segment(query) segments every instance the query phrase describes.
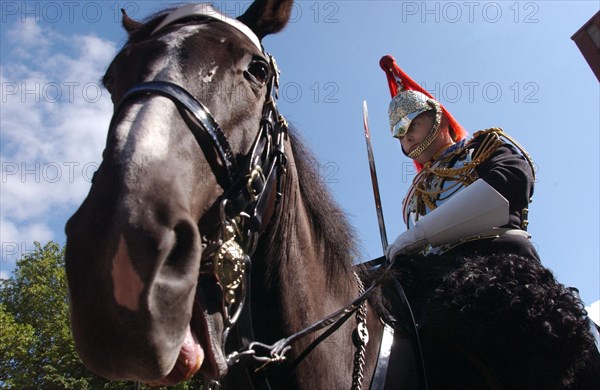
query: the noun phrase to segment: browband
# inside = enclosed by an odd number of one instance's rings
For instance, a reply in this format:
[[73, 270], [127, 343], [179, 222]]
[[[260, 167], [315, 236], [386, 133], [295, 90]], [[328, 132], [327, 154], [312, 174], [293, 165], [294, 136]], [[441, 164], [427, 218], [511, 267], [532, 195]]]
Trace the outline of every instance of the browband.
[[237, 20], [229, 17], [215, 10], [212, 6], [205, 4], [190, 4], [174, 10], [166, 16], [160, 24], [153, 30], [152, 34], [154, 34], [166, 26], [171, 24], [174, 22], [190, 16], [204, 16], [219, 20], [232, 26], [249, 38], [258, 49], [262, 52], [263, 50], [260, 40], [256, 35], [249, 27]]

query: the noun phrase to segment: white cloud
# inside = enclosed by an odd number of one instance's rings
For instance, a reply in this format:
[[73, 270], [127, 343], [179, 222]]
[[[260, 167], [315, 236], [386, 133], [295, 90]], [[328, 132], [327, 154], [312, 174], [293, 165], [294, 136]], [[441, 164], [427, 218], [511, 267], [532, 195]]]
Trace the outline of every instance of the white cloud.
[[10, 276], [10, 273], [14, 268], [16, 262], [23, 255], [34, 251], [35, 247], [32, 241], [37, 241], [43, 243], [54, 239], [54, 234], [50, 228], [43, 222], [30, 222], [18, 225], [3, 218], [0, 221], [0, 239], [2, 247], [0, 262], [0, 278], [6, 278]]
[[585, 308], [588, 313], [588, 315], [596, 324], [600, 324], [600, 300], [594, 302]]
[[[3, 46], [16, 55], [3, 57], [0, 72], [1, 93], [0, 132], [2, 139], [0, 212], [1, 216], [0, 239], [2, 246], [2, 258], [0, 277], [8, 276], [20, 254], [31, 249], [34, 241], [44, 242], [56, 238], [50, 226], [58, 220], [65, 221], [83, 199], [89, 189], [91, 176], [99, 164], [112, 111], [112, 106], [107, 91], [101, 88], [99, 80], [116, 52], [115, 44], [92, 35], [63, 36], [28, 19], [27, 23], [16, 23], [3, 40]], [[60, 48], [66, 41], [69, 53], [61, 52]]]
[[34, 58], [35, 56], [40, 54], [40, 51], [46, 51], [52, 45], [49, 36], [48, 38], [49, 31], [43, 31], [39, 24], [33, 19], [27, 18], [18, 23], [16, 23], [14, 28], [6, 33], [10, 42], [20, 42], [12, 50], [15, 55], [22, 58]]
[[[43, 223], [39, 222], [35, 222], [18, 226], [10, 221], [1, 218], [0, 223], [0, 231], [2, 235], [2, 240], [3, 244], [10, 243], [14, 244], [14, 246], [19, 246], [23, 251], [27, 252], [34, 249], [32, 243], [35, 241], [43, 242], [51, 240], [53, 237], [53, 232]], [[36, 237], [35, 240], [28, 241], [30, 240], [23, 241], [23, 237]]]

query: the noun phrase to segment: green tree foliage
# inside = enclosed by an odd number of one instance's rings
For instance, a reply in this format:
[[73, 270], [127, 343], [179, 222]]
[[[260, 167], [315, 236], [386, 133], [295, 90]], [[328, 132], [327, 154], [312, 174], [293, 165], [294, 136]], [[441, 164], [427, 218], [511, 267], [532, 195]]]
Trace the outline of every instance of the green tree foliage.
[[[86, 370], [76, 353], [69, 324], [67, 285], [64, 267], [64, 247], [51, 241], [43, 247], [36, 242], [34, 251], [23, 256], [17, 263], [16, 269], [10, 279], [0, 280], [0, 388], [19, 389], [147, 389], [148, 387], [130, 382], [110, 382], [98, 377]], [[169, 389], [183, 390], [202, 388], [201, 380], [197, 379]]]

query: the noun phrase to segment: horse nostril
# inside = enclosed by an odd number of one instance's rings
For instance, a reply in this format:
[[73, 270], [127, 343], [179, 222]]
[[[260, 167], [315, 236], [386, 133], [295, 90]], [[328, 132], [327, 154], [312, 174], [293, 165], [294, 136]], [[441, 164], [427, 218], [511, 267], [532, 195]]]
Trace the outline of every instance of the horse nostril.
[[165, 265], [176, 268], [185, 267], [189, 264], [189, 260], [193, 260], [196, 249], [196, 233], [193, 225], [192, 225], [187, 221], [182, 221], [176, 225], [173, 229], [175, 240], [174, 244], [166, 260]]

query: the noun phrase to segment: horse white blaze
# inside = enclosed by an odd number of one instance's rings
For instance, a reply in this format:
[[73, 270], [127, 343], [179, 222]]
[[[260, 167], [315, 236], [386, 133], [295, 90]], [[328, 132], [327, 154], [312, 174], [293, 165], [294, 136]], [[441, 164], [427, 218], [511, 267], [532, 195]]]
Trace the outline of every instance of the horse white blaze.
[[[133, 175], [148, 162], [166, 160], [169, 150], [170, 132], [168, 126], [171, 102], [166, 98], [155, 96], [145, 104], [136, 103], [132, 105], [118, 125], [115, 132], [116, 144], [115, 149], [121, 153], [124, 159], [122, 163], [129, 166], [126, 176]], [[158, 119], [167, 119], [166, 123]]]
[[[135, 183], [139, 178], [140, 171], [150, 164], [167, 160], [169, 156], [171, 133], [169, 126], [178, 114], [173, 102], [167, 98], [157, 95], [153, 95], [146, 100], [134, 103], [125, 111], [115, 130], [116, 145], [115, 150], [122, 156], [120, 161], [124, 166], [124, 172], [127, 182]], [[113, 291], [116, 302], [120, 305], [134, 311], [139, 308], [140, 295], [144, 287], [144, 283], [133, 267], [124, 238], [121, 236], [117, 253], [113, 259], [112, 266]], [[166, 80], [181, 85], [179, 65], [177, 65], [178, 53], [186, 39], [200, 31], [200, 26], [182, 28], [183, 34], [178, 34], [175, 39], [169, 34], [159, 40], [167, 45], [167, 49], [170, 54], [162, 57], [149, 66], [148, 80]], [[217, 67], [210, 71], [215, 72]]]
[[117, 252], [112, 261], [112, 269], [111, 274], [113, 282], [113, 292], [115, 300], [118, 304], [135, 312], [139, 307], [139, 301], [140, 295], [144, 287], [144, 284], [134, 268], [128, 253], [127, 244], [121, 235]]
[[[133, 104], [127, 111], [124, 118], [120, 121], [116, 133], [117, 144], [116, 149], [125, 152], [124, 157], [131, 163], [125, 173], [135, 179], [135, 173], [148, 162], [165, 160], [168, 156], [169, 150], [170, 131], [169, 124], [176, 110], [174, 110], [174, 103], [167, 98], [154, 95], [144, 104]], [[201, 30], [202, 26], [190, 26], [177, 31], [177, 35], [167, 34], [159, 40], [167, 46], [168, 55], [162, 57], [149, 65], [148, 80], [165, 80], [181, 85], [181, 72], [178, 65], [179, 53], [185, 40], [197, 33]], [[215, 66], [207, 75], [211, 80], [219, 66]], [[137, 129], [133, 133], [131, 129]]]
[[[157, 96], [151, 98], [139, 111], [133, 114], [132, 121], [123, 121], [123, 127], [128, 127], [123, 129], [119, 128], [123, 132], [123, 136], [127, 138], [123, 145], [125, 153], [131, 164], [130, 169], [136, 170], [144, 167], [146, 163], [166, 160], [169, 153], [170, 132], [169, 125], [173, 110], [173, 103], [166, 98]], [[136, 132], [131, 132], [132, 127], [136, 129]]]

